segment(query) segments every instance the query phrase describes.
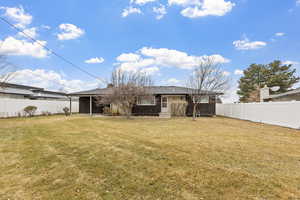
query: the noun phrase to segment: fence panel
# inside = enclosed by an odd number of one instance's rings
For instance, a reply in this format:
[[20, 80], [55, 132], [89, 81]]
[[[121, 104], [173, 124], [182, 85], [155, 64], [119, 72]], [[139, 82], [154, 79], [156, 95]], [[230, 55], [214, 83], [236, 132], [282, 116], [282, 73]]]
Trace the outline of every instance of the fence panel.
[[255, 103], [251, 103], [229, 104], [217, 104], [216, 111], [217, 115], [225, 116], [239, 119], [270, 124], [299, 129], [300, 129], [300, 101], [293, 102], [277, 102]]
[[[70, 101], [68, 100], [40, 100], [20, 99], [4, 98], [0, 98], [0, 118], [24, 116], [24, 114], [23, 109], [28, 106], [36, 106], [37, 108], [36, 115], [40, 115], [44, 112], [49, 112], [53, 114], [56, 114], [63, 113], [63, 108], [66, 107], [70, 107]], [[77, 99], [76, 101], [72, 101], [72, 112], [76, 113], [79, 112], [79, 103]]]

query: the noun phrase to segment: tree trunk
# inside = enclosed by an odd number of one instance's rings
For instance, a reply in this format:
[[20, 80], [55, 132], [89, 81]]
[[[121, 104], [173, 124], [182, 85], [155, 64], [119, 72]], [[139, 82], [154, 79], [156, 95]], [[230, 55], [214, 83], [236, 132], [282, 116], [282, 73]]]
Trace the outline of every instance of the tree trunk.
[[126, 118], [129, 119], [130, 119], [130, 111], [129, 110], [131, 109], [127, 108], [126, 114]]
[[196, 109], [197, 105], [198, 104], [194, 103], [193, 108], [193, 118], [194, 122], [196, 119]]
[[132, 110], [133, 107], [129, 106], [128, 108], [127, 106], [127, 110], [126, 115], [127, 119], [130, 119], [131, 118]]

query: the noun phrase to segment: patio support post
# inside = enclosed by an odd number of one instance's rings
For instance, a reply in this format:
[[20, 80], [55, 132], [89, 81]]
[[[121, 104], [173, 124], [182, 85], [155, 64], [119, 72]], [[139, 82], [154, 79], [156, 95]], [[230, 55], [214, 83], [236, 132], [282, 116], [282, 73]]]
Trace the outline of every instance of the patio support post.
[[72, 97], [70, 97], [70, 115], [72, 115]]
[[92, 96], [90, 96], [90, 116], [92, 116]]

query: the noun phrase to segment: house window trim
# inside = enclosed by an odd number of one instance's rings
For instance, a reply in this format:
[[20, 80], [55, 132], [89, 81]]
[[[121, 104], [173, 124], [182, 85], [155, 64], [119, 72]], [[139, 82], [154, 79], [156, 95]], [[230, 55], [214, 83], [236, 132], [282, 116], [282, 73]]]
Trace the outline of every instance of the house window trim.
[[154, 101], [153, 102], [155, 103], [151, 104], [142, 104], [138, 102], [140, 102], [139, 99], [141, 97], [137, 97], [137, 105], [140, 106], [155, 106], [156, 104], [156, 97], [154, 96], [150, 96], [148, 97], [152, 97]]

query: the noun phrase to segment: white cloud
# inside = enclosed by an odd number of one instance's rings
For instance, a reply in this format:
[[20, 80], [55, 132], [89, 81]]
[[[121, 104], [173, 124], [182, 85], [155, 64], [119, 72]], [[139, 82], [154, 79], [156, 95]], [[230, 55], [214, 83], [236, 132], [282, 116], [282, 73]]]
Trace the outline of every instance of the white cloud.
[[124, 53], [117, 57], [117, 61], [122, 62], [134, 62], [139, 60], [140, 59], [140, 55], [132, 53]]
[[26, 13], [25, 12], [22, 6], [18, 7], [0, 7], [0, 9], [5, 11], [4, 16], [5, 16], [17, 23], [15, 25], [20, 28], [24, 28], [23, 29], [28, 25], [31, 24], [33, 18], [30, 14]]
[[215, 63], [227, 63], [231, 61], [223, 56], [217, 54], [208, 56], [205, 55], [201, 56], [196, 56], [188, 55], [187, 53], [175, 50], [170, 49], [162, 48], [157, 49], [148, 47], [144, 47], [139, 50], [135, 53], [121, 54], [117, 59], [118, 63], [116, 64], [123, 70], [128, 71], [132, 71], [143, 70], [147, 68], [151, 68], [156, 67], [155, 69], [159, 69], [161, 67], [174, 67], [182, 69], [191, 69], [200, 64], [198, 63], [205, 62], [209, 58], [213, 59]]
[[[208, 56], [205, 55], [203, 56], [196, 56], [188, 55], [187, 53], [175, 50], [164, 48], [155, 49], [155, 48], [144, 47], [138, 51], [144, 56], [153, 58], [156, 65], [161, 66], [177, 67], [183, 69], [190, 69], [194, 67], [205, 60]], [[227, 59], [220, 55], [213, 55], [209, 56], [209, 57], [213, 59], [216, 63], [227, 63], [231, 61]]]
[[37, 58], [42, 58], [47, 57], [48, 53], [43, 47], [38, 44], [39, 43], [43, 45], [45, 45], [48, 43], [45, 41], [40, 41], [32, 43], [25, 40], [20, 40], [16, 39], [13, 37], [8, 37], [2, 41], [0, 39], [0, 46], [1, 46], [0, 50], [0, 54], [9, 55], [27, 56], [31, 56]]
[[168, 0], [168, 4], [171, 5], [178, 5], [184, 7], [184, 8], [181, 12], [181, 14], [185, 17], [192, 18], [196, 18], [210, 16], [223, 16], [230, 12], [232, 12], [231, 11], [235, 5], [235, 4], [230, 1], [220, 0], [201, 0], [203, 1], [197, 0]]
[[139, 5], [143, 5], [148, 3], [158, 1], [156, 0], [130, 0], [130, 3], [133, 3]]
[[155, 60], [153, 59], [141, 59], [141, 60], [133, 62], [127, 62], [119, 63], [120, 69], [124, 70], [125, 71], [136, 71], [144, 69], [148, 67], [150, 67], [154, 65], [155, 65]]
[[[236, 4], [228, 0], [168, 0], [168, 7], [173, 6], [177, 6], [175, 5], [182, 7], [181, 14], [182, 16], [190, 18], [197, 18], [209, 16], [223, 16], [230, 12], [232, 12], [231, 11], [235, 5]], [[166, 6], [161, 4], [158, 5], [160, 6], [157, 6], [153, 7], [152, 11], [157, 14], [156, 19], [162, 19], [167, 12]], [[122, 17], [126, 17], [131, 14], [135, 13], [136, 14], [142, 14], [142, 13], [141, 9], [133, 6], [128, 6], [130, 7], [124, 8], [122, 13]], [[130, 5], [134, 4], [139, 6], [143, 6], [148, 3], [153, 2], [158, 2], [158, 0], [130, 0]]]
[[140, 70], [141, 73], [145, 73], [149, 75], [152, 75], [157, 73], [158, 71], [159, 73], [159, 68], [157, 67], [150, 67], [146, 68]]
[[158, 7], [153, 7], [153, 12], [157, 14], [156, 19], [159, 20], [163, 18], [167, 13], [166, 9], [164, 5], [160, 4], [160, 6]]
[[230, 72], [226, 71], [224, 71], [223, 74], [225, 76], [230, 76], [232, 74]]
[[50, 26], [46, 25], [44, 25], [40, 26], [45, 29], [50, 30], [52, 28]]
[[171, 78], [165, 81], [165, 83], [169, 85], [178, 85], [181, 81], [175, 78]]
[[68, 92], [76, 92], [82, 90], [94, 89], [100, 85], [100, 83], [95, 81], [93, 82], [85, 82], [81, 80], [69, 80], [65, 79], [62, 75], [54, 71], [47, 71], [43, 69], [38, 69], [34, 70], [28, 69], [23, 69], [25, 70], [20, 70], [16, 72], [12, 79], [8, 82], [19, 84], [29, 85], [39, 87], [45, 88], [51, 90], [61, 90], [61, 89]]
[[254, 42], [250, 41], [246, 36], [244, 40], [238, 40], [233, 42], [233, 46], [234, 45], [236, 49], [241, 50], [253, 50], [265, 47], [267, 44], [266, 42], [260, 41], [252, 41]]
[[279, 32], [275, 34], [275, 36], [280, 37], [284, 36], [286, 34], [282, 32]]
[[231, 88], [227, 91], [225, 93], [221, 98], [224, 104], [225, 103], [231, 103], [238, 102], [239, 100], [239, 96], [237, 95], [238, 85], [239, 84], [235, 83], [234, 87]]
[[102, 63], [105, 61], [104, 58], [100, 57], [101, 58], [95, 57], [97, 58], [91, 58], [85, 61], [85, 63], [91, 64]]
[[235, 76], [236, 75], [243, 75], [243, 70], [237, 69], [234, 71]]
[[32, 28], [24, 29], [23, 32], [19, 32], [18, 35], [19, 36], [27, 38], [27, 36], [30, 36], [32, 38], [36, 38], [38, 36], [37, 32], [37, 28], [35, 27]]
[[202, 4], [200, 0], [168, 0], [168, 4], [171, 6], [172, 5], [187, 6], [192, 6], [194, 5], [201, 6]]
[[296, 0], [296, 5], [300, 5], [300, 0]]
[[130, 15], [131, 14], [142, 14], [142, 12], [139, 8], [131, 7], [130, 5], [130, 7], [123, 9], [122, 16], [124, 18]]
[[285, 61], [281, 64], [286, 65], [299, 65], [300, 63], [299, 62], [287, 60], [288, 61]]
[[84, 35], [85, 31], [82, 29], [81, 29], [75, 25], [71, 24], [61, 24], [59, 27], [59, 28], [61, 31], [61, 33], [57, 34], [57, 38], [60, 40], [70, 40], [78, 38]]

